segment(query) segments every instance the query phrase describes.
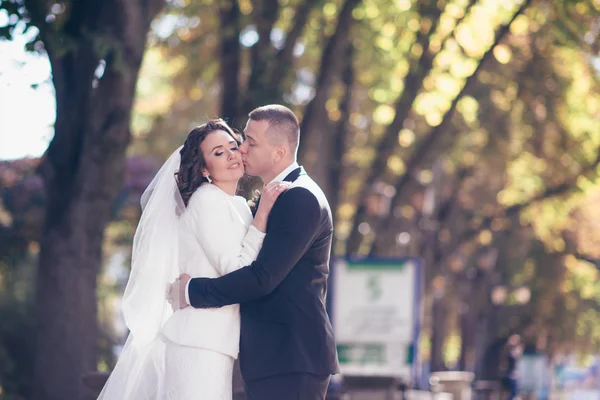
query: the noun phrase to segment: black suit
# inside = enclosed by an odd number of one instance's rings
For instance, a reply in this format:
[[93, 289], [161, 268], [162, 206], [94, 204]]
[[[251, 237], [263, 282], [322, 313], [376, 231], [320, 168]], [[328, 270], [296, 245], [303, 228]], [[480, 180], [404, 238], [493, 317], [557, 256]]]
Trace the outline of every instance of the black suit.
[[300, 386], [295, 395], [284, 398], [297, 398], [310, 400], [323, 398], [330, 375], [338, 372], [337, 356], [333, 332], [325, 307], [329, 261], [333, 231], [331, 211], [324, 194], [315, 182], [307, 176], [302, 168], [297, 168], [283, 180], [294, 182], [291, 188], [281, 194], [272, 209], [267, 226], [267, 234], [257, 260], [250, 265], [216, 279], [194, 278], [189, 283], [189, 296], [191, 305], [196, 308], [209, 308], [241, 303], [240, 367], [250, 396], [262, 400], [282, 400], [281, 390], [293, 390], [292, 386]]

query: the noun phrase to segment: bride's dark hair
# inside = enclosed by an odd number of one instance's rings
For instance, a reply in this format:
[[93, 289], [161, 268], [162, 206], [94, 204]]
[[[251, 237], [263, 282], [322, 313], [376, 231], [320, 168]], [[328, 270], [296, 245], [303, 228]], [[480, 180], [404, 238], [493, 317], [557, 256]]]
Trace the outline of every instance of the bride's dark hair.
[[222, 130], [230, 134], [239, 145], [242, 141], [242, 137], [237, 133], [222, 119], [213, 119], [191, 130], [180, 152], [181, 159], [179, 170], [175, 175], [179, 191], [186, 207], [193, 193], [204, 183], [209, 181], [202, 175], [202, 169], [206, 167], [206, 163], [201, 150], [200, 146], [208, 134], [218, 130]]

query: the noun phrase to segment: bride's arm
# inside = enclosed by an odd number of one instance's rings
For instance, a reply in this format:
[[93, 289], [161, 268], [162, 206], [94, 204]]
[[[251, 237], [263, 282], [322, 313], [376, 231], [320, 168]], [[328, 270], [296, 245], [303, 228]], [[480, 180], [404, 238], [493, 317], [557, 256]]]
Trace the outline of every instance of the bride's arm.
[[193, 219], [194, 231], [198, 242], [204, 250], [212, 265], [223, 275], [249, 264], [255, 260], [261, 248], [265, 234], [251, 224], [246, 234], [241, 242], [233, 237], [232, 233], [237, 229], [236, 224], [241, 224], [241, 221], [235, 222], [234, 217], [240, 218], [233, 214], [233, 205], [229, 204], [229, 200], [216, 190], [205, 188], [198, 191], [192, 198], [188, 206], [188, 211]]

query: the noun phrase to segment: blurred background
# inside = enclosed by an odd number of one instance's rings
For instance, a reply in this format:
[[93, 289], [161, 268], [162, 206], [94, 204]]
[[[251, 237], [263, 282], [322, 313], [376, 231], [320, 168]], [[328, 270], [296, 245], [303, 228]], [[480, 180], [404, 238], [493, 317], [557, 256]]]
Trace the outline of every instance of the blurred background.
[[[390, 303], [411, 306], [412, 376], [402, 378], [411, 387], [428, 390], [437, 385], [428, 378], [433, 371], [466, 371], [475, 396], [491, 387], [508, 386], [517, 369], [519, 388], [535, 397], [597, 399], [600, 333], [600, 6], [599, 0], [115, 0], [95, 1], [0, 0], [0, 171], [0, 399], [80, 399], [92, 396], [80, 378], [90, 371], [110, 371], [127, 333], [120, 316], [119, 300], [128, 277], [131, 242], [140, 213], [139, 197], [167, 156], [182, 143], [191, 128], [219, 115], [241, 130], [251, 108], [270, 103], [287, 104], [301, 119], [300, 162], [325, 190], [335, 214], [334, 255], [339, 260], [416, 260], [420, 273], [408, 292], [396, 290]], [[329, 305], [334, 314], [344, 294], [333, 291]]]

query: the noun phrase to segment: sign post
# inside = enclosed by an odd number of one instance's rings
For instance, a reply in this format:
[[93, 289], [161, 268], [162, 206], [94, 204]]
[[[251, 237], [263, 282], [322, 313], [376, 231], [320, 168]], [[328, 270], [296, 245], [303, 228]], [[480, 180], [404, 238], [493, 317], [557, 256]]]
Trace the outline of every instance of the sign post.
[[339, 259], [335, 262], [335, 275], [333, 291], [333, 316], [341, 373], [345, 377], [361, 377], [388, 378], [410, 385], [418, 379], [418, 341], [420, 332], [422, 285], [421, 261], [415, 258], [385, 259], [370, 258], [361, 260]]

